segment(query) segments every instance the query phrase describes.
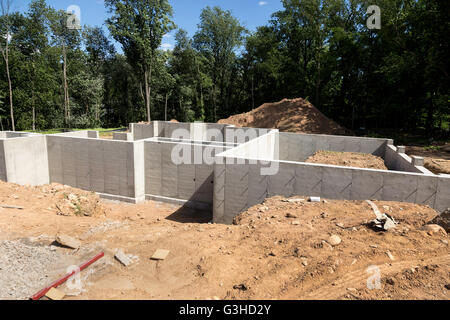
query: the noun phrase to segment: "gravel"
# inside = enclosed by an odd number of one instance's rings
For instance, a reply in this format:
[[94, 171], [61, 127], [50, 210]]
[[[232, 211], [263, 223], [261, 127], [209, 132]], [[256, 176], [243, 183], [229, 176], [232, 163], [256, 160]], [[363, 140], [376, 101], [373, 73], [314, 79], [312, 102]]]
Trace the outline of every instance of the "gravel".
[[38, 291], [55, 280], [61, 275], [65, 273], [68, 266], [72, 265], [73, 261], [73, 257], [68, 256], [64, 251], [35, 243], [31, 243], [25, 240], [17, 241], [0, 241], [0, 300], [25, 300]]

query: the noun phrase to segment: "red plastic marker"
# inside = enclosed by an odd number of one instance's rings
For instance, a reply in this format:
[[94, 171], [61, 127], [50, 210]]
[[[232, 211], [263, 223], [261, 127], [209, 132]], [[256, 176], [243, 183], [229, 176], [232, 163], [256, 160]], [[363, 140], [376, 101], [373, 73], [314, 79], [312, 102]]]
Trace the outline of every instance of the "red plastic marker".
[[62, 278], [56, 281], [49, 286], [43, 289], [31, 297], [31, 300], [38, 300], [44, 296], [50, 289], [55, 288], [67, 281], [70, 277], [83, 270], [103, 257], [104, 257], [104, 252], [101, 252], [93, 258], [87, 262], [79, 266], [79, 271], [73, 271]]

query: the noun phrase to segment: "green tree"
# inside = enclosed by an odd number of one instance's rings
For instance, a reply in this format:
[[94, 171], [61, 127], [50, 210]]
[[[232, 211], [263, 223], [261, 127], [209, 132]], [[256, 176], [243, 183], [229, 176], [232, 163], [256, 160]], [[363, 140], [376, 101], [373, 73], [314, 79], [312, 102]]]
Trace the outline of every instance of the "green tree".
[[232, 16], [231, 12], [222, 10], [220, 7], [207, 7], [201, 12], [199, 28], [194, 37], [194, 42], [195, 48], [204, 55], [209, 63], [209, 73], [212, 79], [212, 90], [213, 110], [212, 115], [209, 119], [217, 122], [217, 92], [219, 91], [223, 108], [229, 113], [229, 96], [226, 92], [232, 90], [229, 87], [232, 69], [236, 59], [236, 55], [235, 51], [240, 47], [243, 42], [244, 33], [246, 32], [245, 28], [241, 26], [239, 20]]
[[151, 121], [151, 96], [152, 66], [154, 63], [157, 48], [161, 45], [162, 37], [176, 27], [171, 19], [172, 15], [172, 8], [167, 0], [106, 0], [105, 3], [112, 13], [112, 17], [107, 20], [108, 27], [114, 39], [121, 44], [130, 64], [134, 66], [143, 76], [146, 109], [148, 121]]

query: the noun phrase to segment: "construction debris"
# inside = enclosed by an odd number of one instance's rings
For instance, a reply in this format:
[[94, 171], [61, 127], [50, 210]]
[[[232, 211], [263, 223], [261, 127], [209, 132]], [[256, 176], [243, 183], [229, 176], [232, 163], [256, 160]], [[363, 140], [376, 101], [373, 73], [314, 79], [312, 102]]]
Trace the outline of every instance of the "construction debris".
[[24, 208], [24, 207], [9, 205], [0, 205], [1, 208], [12, 209], [23, 210]]
[[321, 202], [321, 198], [319, 197], [310, 197], [309, 200], [311, 202], [317, 203]]
[[165, 260], [170, 252], [169, 250], [158, 249], [151, 258], [151, 260]]
[[65, 297], [65, 293], [54, 288], [52, 288], [44, 295], [51, 300], [61, 300]]
[[386, 231], [390, 230], [395, 228], [398, 224], [394, 219], [394, 218], [387, 214], [382, 214], [376, 205], [376, 204], [369, 200], [365, 201], [371, 206], [377, 218], [375, 220], [371, 221], [370, 226], [376, 228]]
[[56, 240], [60, 245], [73, 249], [79, 249], [81, 246], [81, 241], [78, 240], [66, 235], [62, 234], [58, 235], [57, 234]]
[[115, 254], [115, 258], [122, 264], [127, 267], [132, 264], [132, 262], [130, 258], [124, 253], [122, 249], [119, 249]]

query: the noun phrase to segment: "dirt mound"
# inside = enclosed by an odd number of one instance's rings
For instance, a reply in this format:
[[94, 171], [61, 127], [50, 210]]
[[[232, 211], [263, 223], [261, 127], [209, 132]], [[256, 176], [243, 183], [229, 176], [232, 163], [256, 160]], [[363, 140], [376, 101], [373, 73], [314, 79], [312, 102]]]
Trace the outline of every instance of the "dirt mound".
[[105, 214], [105, 210], [101, 203], [101, 199], [96, 193], [85, 191], [54, 183], [50, 185], [41, 187], [41, 191], [45, 194], [50, 194], [54, 196], [54, 206], [57, 210], [57, 215], [69, 216], [73, 215], [78, 216], [97, 216]]
[[435, 148], [427, 148], [415, 146], [408, 146], [406, 149], [407, 154], [411, 156], [420, 156], [425, 158], [425, 167], [429, 170], [435, 174], [450, 174], [450, 153], [447, 151], [448, 145], [443, 146]]
[[313, 163], [333, 165], [350, 167], [363, 168], [375, 169], [384, 170], [388, 170], [383, 159], [379, 157], [370, 154], [343, 152], [319, 151], [305, 161], [305, 162], [309, 163]]
[[268, 128], [278, 129], [283, 132], [305, 133], [312, 134], [326, 134], [341, 135], [350, 134], [349, 130], [347, 130], [328, 118], [309, 102], [301, 98], [295, 99], [285, 99], [276, 103], [267, 103], [252, 111], [247, 113], [233, 116], [227, 119], [220, 120], [219, 123], [224, 124], [229, 124], [241, 127]]
[[[310, 203], [297, 197], [290, 199], [279, 197], [269, 199], [263, 204], [251, 208], [236, 219], [236, 225], [218, 225], [199, 222], [210, 221], [196, 211], [150, 201], [136, 205], [106, 201], [102, 203], [108, 212], [107, 216], [86, 217], [57, 215], [54, 207], [48, 209], [59, 195], [70, 189], [65, 187], [55, 193], [44, 193], [41, 188], [25, 187], [0, 182], [0, 203], [23, 206], [23, 210], [0, 208], [0, 252], [2, 248], [1, 241], [15, 241], [26, 238], [48, 238], [47, 242], [41, 244], [51, 259], [51, 244], [56, 234], [62, 233], [83, 241], [80, 251], [92, 248], [93, 252], [80, 255], [76, 265], [89, 259], [101, 249], [112, 264], [106, 264], [104, 269], [83, 271], [81, 276], [90, 276], [89, 281], [83, 281], [83, 292], [78, 296], [71, 296], [67, 299], [227, 299], [450, 299], [450, 291], [446, 288], [450, 283], [448, 267], [450, 263], [449, 236], [442, 232], [431, 232], [423, 227], [437, 216], [437, 212], [426, 206], [403, 203], [374, 201], [380, 210], [395, 218], [399, 225], [390, 232], [379, 232], [368, 225], [375, 217], [371, 207], [365, 201], [346, 201], [324, 200], [319, 203]], [[119, 249], [140, 259], [127, 269], [114, 259], [114, 252]], [[380, 289], [372, 290], [367, 289], [367, 280], [374, 273], [368, 273], [374, 265], [380, 270]], [[170, 250], [167, 260], [157, 262], [149, 259], [157, 249]], [[47, 281], [39, 281], [39, 288], [65, 274], [65, 267], [57, 277], [37, 268], [39, 275], [48, 275]], [[15, 243], [3, 247], [16, 265]], [[24, 273], [33, 266], [32, 261], [24, 260]], [[56, 251], [65, 255], [70, 249], [56, 247]], [[26, 296], [17, 290], [13, 298]], [[61, 267], [74, 264], [70, 261], [63, 261]], [[27, 247], [18, 255], [29, 254]], [[0, 269], [0, 285], [3, 280]], [[10, 288], [14, 281], [4, 287]], [[32, 255], [37, 249], [31, 248]], [[30, 272], [29, 277], [37, 276]]]
[[[245, 283], [250, 289], [235, 296], [237, 298], [264, 297], [264, 289], [271, 293], [278, 293], [277, 298], [289, 299], [449, 299], [450, 293], [446, 286], [450, 283], [448, 235], [425, 232], [422, 227], [437, 213], [428, 207], [411, 204], [388, 202], [375, 202], [381, 211], [391, 214], [400, 224], [391, 232], [378, 232], [370, 228], [368, 224], [375, 216], [368, 204], [361, 201], [337, 201], [327, 200], [320, 203], [310, 203], [301, 199], [286, 199], [279, 196], [267, 200], [264, 204], [253, 207], [236, 219], [236, 225], [247, 226], [252, 233], [245, 237], [247, 246], [253, 245], [256, 252], [265, 253], [265, 258], [260, 266], [255, 266], [256, 277]], [[380, 273], [380, 281], [378, 289], [368, 288], [367, 283], [374, 270]], [[341, 241], [337, 246], [335, 240], [335, 235]], [[263, 266], [264, 262], [271, 267]]]

